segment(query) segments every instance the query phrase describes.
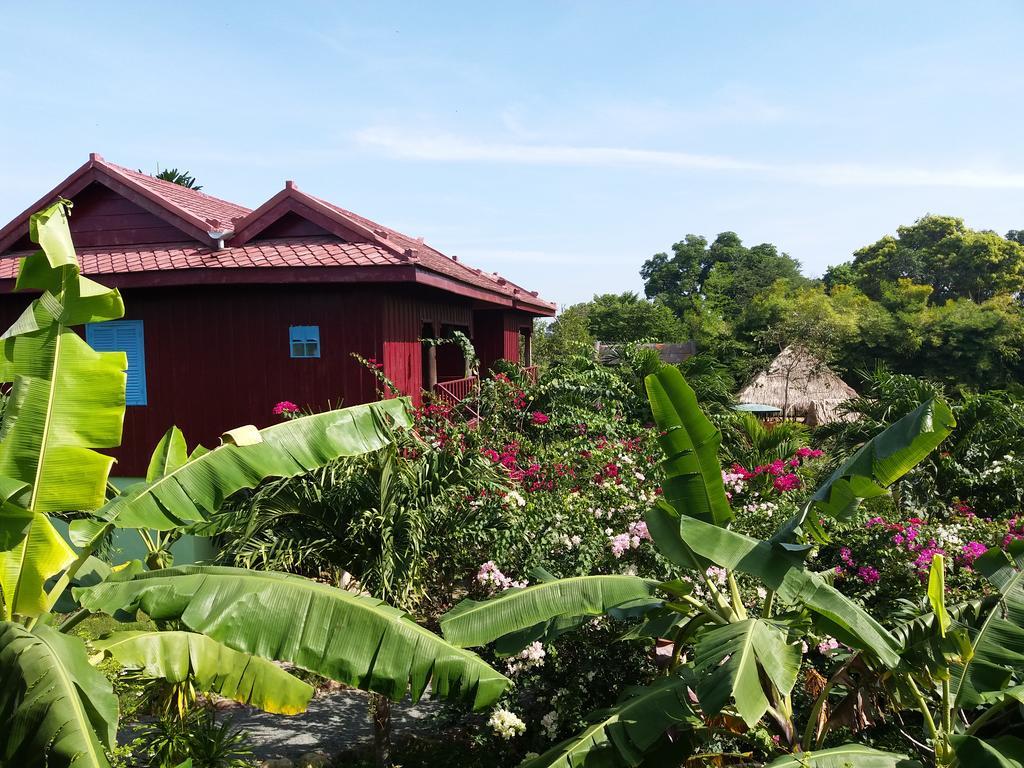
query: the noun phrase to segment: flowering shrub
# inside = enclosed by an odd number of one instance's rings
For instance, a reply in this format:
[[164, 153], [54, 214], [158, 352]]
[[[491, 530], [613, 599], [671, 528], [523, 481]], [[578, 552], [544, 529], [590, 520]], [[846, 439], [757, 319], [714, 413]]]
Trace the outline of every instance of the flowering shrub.
[[278, 402], [274, 407], [272, 412], [275, 415], [281, 416], [286, 419], [294, 418], [299, 415], [299, 406], [292, 402], [287, 400]]

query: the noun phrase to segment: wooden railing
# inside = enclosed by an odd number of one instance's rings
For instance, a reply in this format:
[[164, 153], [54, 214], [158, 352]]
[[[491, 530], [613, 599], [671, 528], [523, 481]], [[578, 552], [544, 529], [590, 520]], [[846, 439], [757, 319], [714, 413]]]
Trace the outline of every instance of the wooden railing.
[[476, 375], [463, 378], [440, 382], [435, 385], [435, 392], [439, 399], [455, 408], [464, 408], [469, 419], [478, 419], [479, 415], [471, 400], [471, 396], [476, 390], [480, 380]]
[[522, 368], [525, 374], [533, 384], [537, 384], [538, 374], [538, 366], [534, 365], [535, 366], [529, 366]]

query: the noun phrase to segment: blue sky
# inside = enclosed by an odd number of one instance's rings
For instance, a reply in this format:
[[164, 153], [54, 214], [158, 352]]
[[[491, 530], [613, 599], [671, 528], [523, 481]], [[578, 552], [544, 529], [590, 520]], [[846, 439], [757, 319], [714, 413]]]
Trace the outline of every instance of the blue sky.
[[853, 250], [928, 212], [959, 215], [975, 228], [1024, 229], [1024, 2], [879, 2], [443, 2], [205, 3], [6, 4], [1, 8], [0, 219], [7, 221], [96, 151], [115, 163], [152, 170], [158, 165], [189, 168], [210, 193], [255, 207], [293, 178], [301, 188], [411, 234], [482, 268], [498, 271], [561, 304], [584, 300], [595, 293], [643, 289], [638, 271], [645, 258], [687, 235], [734, 230], [749, 244], [769, 241], [800, 259], [809, 275], [850, 257]]

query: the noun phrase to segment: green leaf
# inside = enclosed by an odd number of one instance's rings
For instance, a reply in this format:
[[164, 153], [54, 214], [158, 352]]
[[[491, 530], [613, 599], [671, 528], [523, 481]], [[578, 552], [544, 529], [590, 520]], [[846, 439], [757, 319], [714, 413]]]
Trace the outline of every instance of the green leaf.
[[109, 614], [140, 609], [156, 621], [179, 620], [192, 631], [202, 633], [235, 650], [275, 661], [286, 661], [326, 677], [400, 700], [410, 687], [413, 700], [421, 697], [429, 682], [435, 695], [468, 699], [479, 709], [494, 702], [510, 682], [471, 652], [457, 648], [412, 621], [407, 614], [372, 597], [358, 595], [290, 574], [221, 567], [188, 566], [142, 573], [123, 581], [109, 581], [73, 592], [84, 608]]
[[268, 477], [291, 477], [322, 466], [341, 456], [355, 456], [380, 449], [391, 441], [391, 424], [401, 427], [411, 426], [407, 398], [397, 398], [293, 419], [258, 431], [259, 441], [244, 445], [226, 442], [215, 449], [196, 456], [172, 471], [149, 482], [137, 484], [110, 501], [97, 512], [98, 517], [119, 527], [169, 530], [188, 523], [203, 521], [208, 514], [218, 509], [226, 497], [243, 488], [251, 488]]
[[899, 660], [900, 644], [889, 632], [859, 606], [839, 592], [820, 575], [806, 569], [799, 557], [781, 546], [756, 539], [688, 517], [682, 517], [680, 525], [682, 539], [694, 552], [727, 569], [739, 571], [758, 578], [767, 588], [775, 591], [779, 600], [790, 605], [802, 605], [826, 618], [842, 631], [859, 647], [872, 652], [888, 666], [895, 666]]
[[172, 426], [163, 436], [154, 450], [148, 468], [146, 479], [147, 483], [153, 483], [158, 479], [178, 469], [188, 461], [188, 454], [187, 445], [183, 434], [178, 427]]
[[126, 631], [117, 632], [99, 640], [92, 641], [92, 646], [112, 657], [123, 667], [141, 670], [147, 676], [178, 683], [191, 680], [198, 690], [215, 693], [269, 712], [288, 715], [305, 711], [313, 693], [313, 688], [270, 661], [236, 651], [204, 635], [181, 631]]
[[699, 635], [695, 647], [694, 669], [697, 674], [697, 695], [705, 716], [714, 717], [732, 700], [739, 715], [749, 727], [754, 727], [763, 716], [770, 704], [761, 684], [761, 673], [784, 695], [788, 695], [796, 680], [801, 658], [800, 648], [787, 642], [787, 633], [778, 626], [762, 619], [750, 619], [708, 629]]
[[999, 602], [990, 608], [977, 631], [973, 633], [970, 654], [961, 654], [951, 668], [950, 689], [954, 697], [954, 706], [964, 708], [975, 707], [1007, 687], [1015, 677], [1019, 683], [1024, 677], [1024, 553], [1020, 544], [1016, 543], [1009, 548], [1013, 559], [999, 547], [994, 547], [974, 561], [974, 565], [999, 591]]
[[804, 752], [783, 756], [768, 764], [765, 768], [920, 768], [920, 763], [911, 760], [905, 755], [880, 751], [866, 746], [855, 744], [847, 744], [838, 747], [812, 752]]
[[519, 768], [575, 768], [594, 765], [617, 765], [640, 766], [644, 761], [645, 753], [654, 748], [670, 728], [688, 728], [700, 724], [688, 702], [687, 681], [677, 676], [662, 677], [648, 687], [630, 689], [616, 706], [596, 712], [591, 716], [592, 723], [578, 734], [558, 744], [542, 755], [522, 764]]
[[75, 560], [75, 554], [45, 514], [18, 509], [6, 504], [0, 512], [0, 599], [3, 605], [2, 619], [8, 620], [16, 615], [34, 618], [48, 612], [53, 605], [44, 588], [46, 581], [59, 573]]
[[662, 463], [665, 476], [663, 487], [665, 500], [682, 515], [686, 515], [718, 525], [725, 525], [733, 516], [724, 488], [718, 454], [722, 434], [707, 418], [700, 409], [694, 392], [677, 368], [666, 366], [656, 373], [646, 376], [645, 383], [654, 419], [661, 433], [658, 440], [666, 457]]
[[1009, 735], [983, 740], [974, 736], [962, 735], [955, 735], [950, 738], [961, 765], [989, 768], [1024, 768], [1024, 739]]
[[941, 637], [945, 636], [951, 624], [951, 619], [946, 609], [945, 602], [944, 567], [944, 558], [942, 554], [934, 554], [930, 569], [928, 587], [927, 591], [929, 602], [936, 617]]
[[605, 614], [609, 609], [627, 602], [652, 595], [657, 587], [657, 582], [626, 575], [601, 575], [576, 577], [547, 582], [522, 589], [510, 589], [494, 599], [484, 601], [464, 600], [443, 616], [440, 621], [443, 634], [448, 641], [460, 647], [481, 646], [507, 635], [534, 627], [556, 617], [596, 616]]
[[84, 644], [76, 637], [61, 634], [41, 623], [31, 632], [14, 623], [0, 621], [0, 724], [0, 764], [22, 768], [110, 768], [103, 751], [114, 746], [117, 726], [117, 699], [104, 675], [89, 664]]
[[676, 565], [703, 575], [706, 571], [709, 563], [695, 554], [683, 541], [680, 534], [680, 515], [664, 499], [659, 499], [655, 506], [649, 508], [644, 516], [653, 542], [660, 554]]
[[833, 472], [826, 482], [818, 488], [812, 498], [815, 508], [821, 513], [840, 520], [846, 520], [863, 499], [883, 495], [888, 487], [912, 469], [938, 446], [950, 433], [956, 424], [951, 409], [940, 399], [930, 399], [870, 440]]
[[16, 287], [44, 291], [0, 339], [0, 381], [13, 383], [0, 430], [0, 474], [31, 486], [25, 506], [29, 511], [42, 512], [94, 509], [102, 504], [112, 459], [93, 449], [115, 447], [120, 443], [123, 418], [126, 359], [124, 353], [96, 352], [68, 326], [117, 318], [124, 314], [119, 294], [79, 275], [63, 205], [59, 203], [31, 217], [30, 234], [44, 249], [23, 260]]

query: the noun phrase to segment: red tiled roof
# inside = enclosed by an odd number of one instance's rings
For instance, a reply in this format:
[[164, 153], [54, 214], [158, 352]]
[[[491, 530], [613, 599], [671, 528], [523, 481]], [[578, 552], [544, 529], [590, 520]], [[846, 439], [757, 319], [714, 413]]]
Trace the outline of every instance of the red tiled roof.
[[[307, 237], [282, 240], [270, 240], [217, 250], [191, 243], [184, 243], [127, 251], [107, 247], [78, 249], [78, 255], [83, 274], [103, 275], [195, 269], [270, 268], [290, 267], [347, 266], [385, 266], [407, 263], [376, 245], [359, 243], [341, 243], [331, 237]], [[16, 276], [19, 259], [14, 258], [0, 258], [0, 279], [12, 279]]]
[[100, 159], [98, 163], [130, 179], [176, 207], [205, 222], [217, 221], [223, 230], [231, 231], [235, 220], [239, 219], [251, 212], [249, 208], [170, 182]]
[[547, 304], [523, 288], [494, 273], [488, 273], [470, 267], [465, 264], [445, 255], [419, 239], [415, 239], [320, 198], [313, 198], [344, 216], [377, 233], [382, 233], [386, 240], [397, 245], [402, 249], [411, 249], [415, 251], [421, 265], [431, 270], [460, 281], [469, 283], [485, 289], [528, 299], [533, 303]]
[[[298, 190], [291, 182], [257, 211], [114, 164], [94, 154], [89, 161], [0, 231], [0, 280], [16, 277], [18, 260], [4, 251], [27, 231], [28, 215], [62, 195], [71, 196], [94, 180], [148, 203], [157, 205], [182, 233], [187, 242], [152, 245], [130, 245], [77, 249], [83, 272], [90, 275], [115, 275], [184, 270], [327, 267], [415, 267], [414, 279], [488, 301], [497, 296], [501, 303], [553, 315], [555, 306], [494, 273], [487, 273], [470, 267], [413, 238]], [[250, 237], [234, 238], [238, 245], [217, 249], [206, 233], [216, 230], [227, 232], [261, 231], [264, 214], [276, 217], [280, 200], [300, 200], [343, 226], [344, 239], [331, 235], [259, 241]], [[346, 242], [353, 229], [371, 242]], [[434, 273], [434, 279], [421, 277], [426, 273]]]

